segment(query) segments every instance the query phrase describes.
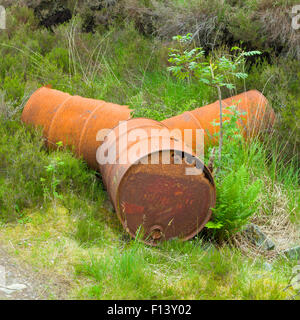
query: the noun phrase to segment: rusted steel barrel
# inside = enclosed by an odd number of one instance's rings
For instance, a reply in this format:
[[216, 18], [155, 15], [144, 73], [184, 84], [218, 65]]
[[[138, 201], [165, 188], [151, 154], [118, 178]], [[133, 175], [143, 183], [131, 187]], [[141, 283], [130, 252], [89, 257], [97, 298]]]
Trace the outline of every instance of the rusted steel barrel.
[[[210, 172], [183, 142], [173, 137], [168, 129], [160, 122], [142, 118], [135, 118], [127, 121], [114, 128], [105, 138], [103, 143], [98, 150], [97, 159], [100, 164], [101, 174], [119, 219], [125, 229], [131, 236], [136, 237], [138, 230], [144, 242], [154, 245], [159, 241], [174, 238], [185, 240], [192, 238], [202, 229], [211, 217], [211, 209], [215, 204], [216, 193], [213, 179]], [[112, 164], [112, 159], [116, 160]]]
[[21, 119], [25, 123], [43, 127], [43, 134], [46, 139], [46, 143], [49, 148], [56, 148], [56, 143], [62, 141], [65, 146], [73, 148], [75, 153], [78, 157], [82, 156], [91, 168], [98, 170], [98, 165], [96, 159], [96, 152], [101, 142], [96, 139], [99, 130], [105, 128], [111, 129], [117, 125], [120, 121], [129, 119], [131, 110], [126, 106], [119, 105], [105, 102], [106, 101], [85, 98], [78, 96], [72, 96], [67, 93], [45, 87], [42, 87], [34, 92], [26, 104], [23, 111]]
[[[235, 105], [240, 112], [245, 113], [245, 115], [242, 115], [239, 124], [242, 128], [245, 137], [250, 137], [268, 129], [273, 126], [275, 119], [275, 114], [272, 108], [268, 104], [267, 99], [258, 90], [251, 90], [235, 96], [222, 100], [223, 113], [225, 114], [223, 121], [226, 119], [226, 114], [231, 113], [225, 108], [230, 106]], [[195, 135], [196, 129], [204, 129], [204, 134], [205, 146], [210, 145], [217, 144], [218, 139], [213, 135], [219, 131], [219, 126], [214, 126], [212, 121], [219, 122], [220, 112], [219, 100], [213, 103], [199, 108], [192, 111], [187, 111], [180, 115], [161, 121], [170, 129], [179, 128], [182, 132], [186, 129], [193, 129], [193, 144], [192, 148], [195, 149]]]

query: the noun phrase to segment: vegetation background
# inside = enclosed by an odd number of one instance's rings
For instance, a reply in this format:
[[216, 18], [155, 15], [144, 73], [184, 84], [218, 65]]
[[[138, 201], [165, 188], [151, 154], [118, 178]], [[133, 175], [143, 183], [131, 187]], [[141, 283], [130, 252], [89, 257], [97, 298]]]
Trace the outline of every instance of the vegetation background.
[[[209, 0], [165, 0], [95, 0], [62, 1], [34, 0], [8, 1], [0, 1], [6, 8], [7, 28], [0, 33], [0, 243], [10, 253], [47, 278], [47, 282], [62, 285], [63, 293], [49, 292], [49, 298], [140, 299], [285, 299], [298, 296], [289, 284], [297, 258], [287, 258], [282, 251], [299, 244], [299, 130], [300, 108], [300, 31], [291, 27], [292, 7], [298, 1], [278, 0]], [[233, 142], [225, 137], [224, 143], [223, 170], [217, 180], [218, 199], [214, 220], [223, 222], [226, 241], [222, 241], [208, 228], [189, 242], [170, 241], [155, 248], [150, 248], [132, 239], [123, 231], [109, 202], [99, 176], [61, 146], [53, 153], [44, 149], [41, 133], [23, 126], [19, 119], [24, 105], [33, 91], [44, 84], [51, 84], [53, 88], [74, 94], [129, 105], [134, 109], [134, 116], [142, 116], [160, 120], [215, 101], [217, 96], [215, 91], [194, 80], [177, 80], [167, 70], [169, 48], [177, 47], [172, 36], [192, 34], [192, 47], [203, 47], [207, 58], [216, 59], [236, 45], [246, 50], [261, 50], [262, 56], [247, 59], [245, 69], [249, 75], [246, 81], [235, 79], [235, 90], [222, 89], [223, 98], [251, 89], [260, 90], [268, 99], [276, 113], [278, 120], [273, 132], [262, 139], [246, 143], [241, 139]], [[275, 249], [267, 250], [252, 243], [243, 229], [248, 222], [255, 223], [275, 243]], [[235, 120], [227, 125], [227, 137], [235, 128]]]

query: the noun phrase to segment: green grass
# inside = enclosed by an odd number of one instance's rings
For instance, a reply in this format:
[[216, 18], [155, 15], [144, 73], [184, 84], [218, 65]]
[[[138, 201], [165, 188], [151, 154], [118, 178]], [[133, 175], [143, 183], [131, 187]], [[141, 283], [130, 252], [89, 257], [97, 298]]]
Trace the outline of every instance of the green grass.
[[212, 246], [205, 249], [201, 240], [196, 240], [184, 243], [175, 241], [168, 243], [157, 249], [148, 248], [136, 242], [132, 242], [129, 246], [123, 249], [116, 248], [106, 255], [97, 258], [91, 254], [89, 261], [84, 261], [76, 267], [77, 274], [87, 276], [95, 280], [93, 284], [81, 290], [79, 294], [81, 298], [104, 299], [285, 299], [291, 294], [283, 290], [286, 286], [286, 282], [291, 273], [289, 267], [284, 274], [268, 270], [264, 264], [263, 259], [259, 258], [255, 261], [243, 257], [239, 251], [226, 247], [217, 249]]
[[[241, 246], [232, 247], [226, 242], [221, 246], [205, 233], [188, 242], [170, 241], [152, 249], [130, 238], [121, 226], [110, 204], [100, 178], [79, 159], [75, 159], [71, 153], [62, 149], [52, 152], [45, 150], [40, 132], [24, 126], [20, 121], [21, 111], [30, 94], [40, 86], [51, 83], [53, 88], [84, 96], [127, 105], [134, 109], [134, 117], [147, 117], [160, 120], [215, 101], [216, 96], [214, 91], [197, 83], [176, 80], [167, 71], [167, 49], [172, 44], [141, 35], [131, 23], [124, 27], [114, 26], [105, 31], [88, 34], [80, 32], [80, 18], [75, 18], [67, 24], [55, 27], [53, 33], [45, 29], [39, 28], [31, 10], [14, 8], [8, 16], [8, 31], [0, 33], [0, 54], [6, 58], [0, 61], [0, 241], [10, 253], [53, 278], [59, 276], [72, 285], [66, 296], [81, 299], [284, 299], [294, 295], [293, 289], [283, 290], [289, 283], [292, 267], [298, 262], [272, 257], [272, 271], [265, 267], [266, 257], [245, 252]], [[282, 235], [291, 234], [299, 227], [298, 163], [293, 148], [284, 148], [285, 143], [273, 136], [263, 143], [259, 140], [237, 143], [227, 141], [221, 174], [216, 180], [221, 194], [227, 184], [236, 196], [233, 206], [228, 202], [232, 197], [230, 193], [227, 199], [218, 196], [218, 209], [226, 218], [238, 216], [240, 208], [244, 208], [244, 190], [250, 190], [255, 180], [261, 183], [255, 208], [249, 218], [270, 230], [270, 234], [277, 232], [276, 221], [286, 222], [284, 228], [279, 230]], [[279, 65], [262, 65], [250, 70], [249, 86], [261, 90], [264, 84], [260, 76], [260, 70], [278, 69]], [[290, 101], [298, 102], [293, 82], [288, 83], [281, 93], [289, 92]], [[234, 176], [242, 170], [241, 183]], [[297, 244], [299, 240], [299, 234], [291, 238]], [[221, 212], [222, 205], [226, 205], [226, 212]], [[283, 77], [281, 72], [276, 81]]]

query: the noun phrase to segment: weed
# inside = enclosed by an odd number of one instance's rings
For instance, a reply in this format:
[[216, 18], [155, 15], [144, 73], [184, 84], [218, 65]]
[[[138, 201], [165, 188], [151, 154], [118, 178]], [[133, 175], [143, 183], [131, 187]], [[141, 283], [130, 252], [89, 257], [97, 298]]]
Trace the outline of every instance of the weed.
[[234, 84], [229, 82], [228, 79], [233, 78], [241, 79], [245, 80], [248, 76], [248, 74], [244, 72], [246, 60], [247, 57], [252, 57], [262, 53], [259, 51], [252, 51], [246, 52], [238, 47], [234, 47], [230, 50], [235, 52], [234, 54], [228, 55], [224, 55], [220, 58], [210, 59], [208, 63], [204, 58], [206, 52], [201, 48], [193, 48], [189, 51], [186, 47], [190, 44], [193, 35], [189, 33], [185, 36], [181, 36], [179, 35], [172, 38], [179, 43], [179, 49], [170, 49], [169, 57], [170, 57], [168, 61], [174, 65], [168, 68], [176, 77], [182, 80], [195, 78], [201, 83], [217, 89], [220, 109], [219, 134], [219, 165], [218, 169], [220, 169], [223, 143], [223, 117], [222, 94], [221, 88], [224, 87], [231, 90], [235, 88]]
[[241, 230], [244, 225], [248, 222], [250, 218], [256, 211], [259, 205], [258, 200], [258, 196], [262, 188], [262, 182], [258, 179], [253, 182], [247, 168], [242, 165], [237, 171], [233, 171], [222, 177], [222, 180], [219, 180], [217, 184], [217, 201], [216, 206], [213, 210], [213, 221], [208, 222], [206, 226], [208, 229], [216, 229], [214, 236], [221, 240], [227, 239], [232, 235]]

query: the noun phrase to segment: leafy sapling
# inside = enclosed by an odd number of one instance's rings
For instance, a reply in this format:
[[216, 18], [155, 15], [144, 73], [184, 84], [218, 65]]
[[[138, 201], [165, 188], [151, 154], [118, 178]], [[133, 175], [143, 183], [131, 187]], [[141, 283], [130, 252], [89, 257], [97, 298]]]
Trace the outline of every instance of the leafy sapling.
[[219, 164], [221, 167], [221, 161], [223, 141], [223, 117], [222, 94], [221, 88], [225, 87], [230, 90], [235, 89], [235, 84], [228, 82], [228, 79], [236, 78], [241, 79], [247, 79], [248, 74], [244, 72], [240, 72], [240, 69], [244, 71], [244, 67], [247, 57], [261, 54], [261, 51], [250, 51], [246, 52], [238, 47], [233, 47], [231, 50], [232, 54], [224, 55], [222, 57], [208, 60], [205, 57], [205, 51], [200, 47], [189, 49], [188, 46], [192, 40], [192, 36], [190, 33], [184, 36], [178, 35], [172, 38], [179, 43], [179, 49], [170, 48], [168, 61], [172, 64], [168, 69], [173, 75], [179, 79], [195, 79], [217, 90], [220, 108], [220, 121], [219, 125], [220, 129], [219, 140], [219, 149], [218, 154], [219, 160]]

